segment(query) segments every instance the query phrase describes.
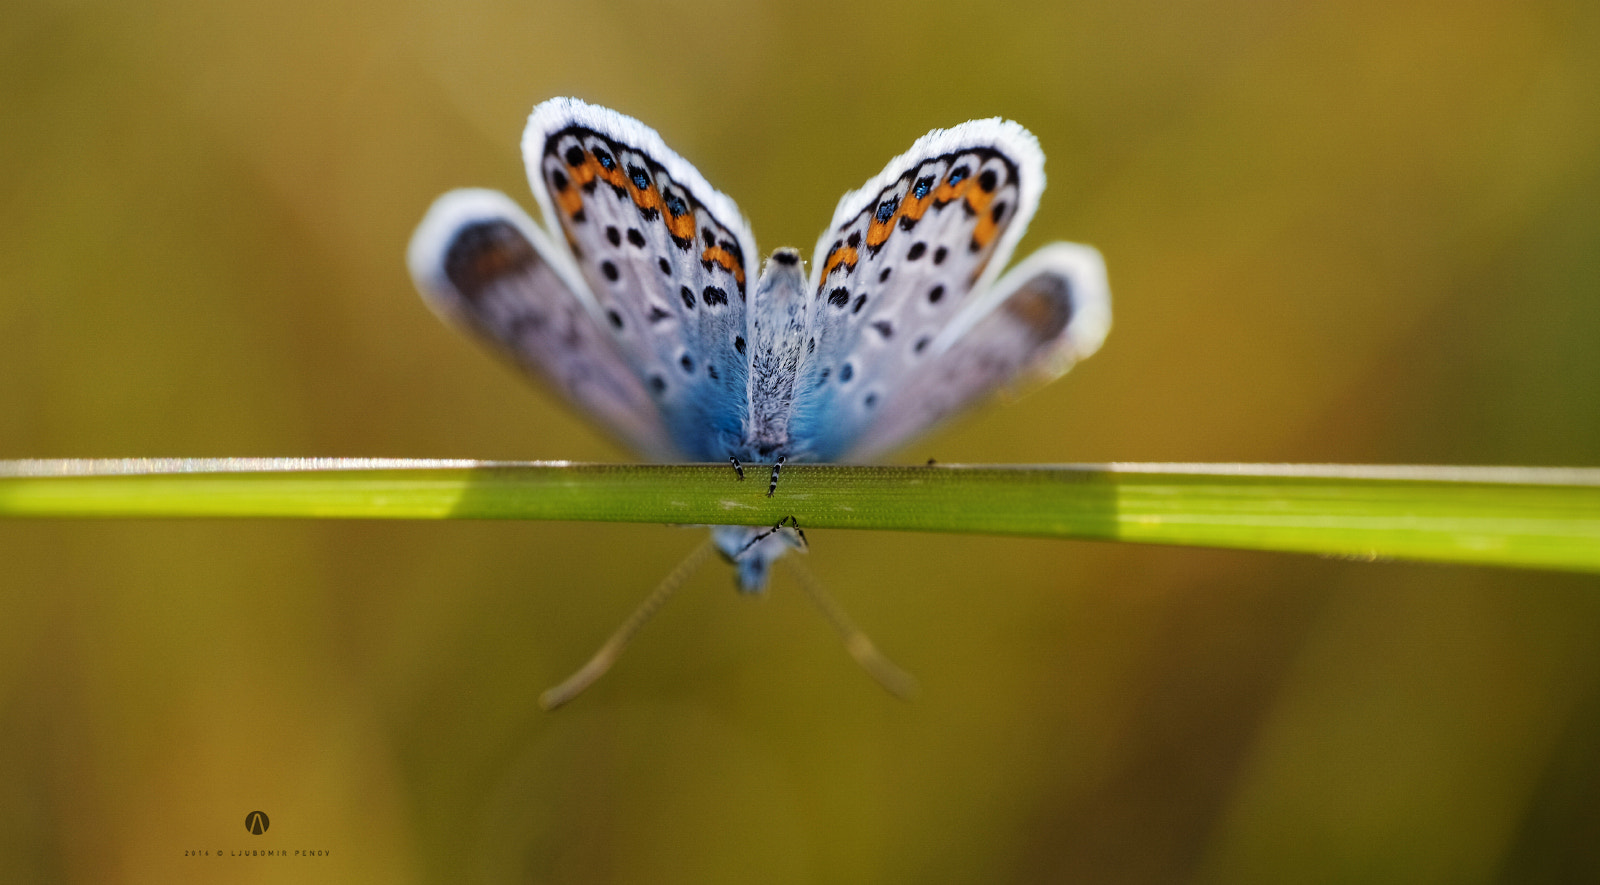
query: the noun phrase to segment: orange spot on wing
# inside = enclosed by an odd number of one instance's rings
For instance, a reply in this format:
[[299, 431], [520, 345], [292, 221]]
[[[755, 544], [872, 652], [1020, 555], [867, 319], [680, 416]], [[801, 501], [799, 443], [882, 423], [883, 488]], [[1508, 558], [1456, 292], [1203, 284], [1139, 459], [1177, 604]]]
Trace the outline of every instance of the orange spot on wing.
[[648, 188], [642, 189], [637, 188], [630, 179], [628, 183], [630, 193], [636, 205], [642, 210], [654, 210], [658, 212], [662, 209], [662, 201], [656, 186], [653, 181]]
[[575, 186], [581, 187], [587, 185], [594, 180], [599, 167], [592, 157], [585, 153], [586, 161], [578, 166], [567, 166], [569, 176]]
[[972, 189], [975, 183], [975, 177], [969, 174], [958, 183], [951, 185], [948, 180], [942, 181], [934, 189], [928, 197], [940, 203], [947, 203], [964, 196]]
[[895, 214], [886, 221], [880, 223], [874, 215], [867, 232], [866, 239], [868, 246], [876, 248], [882, 245], [889, 237], [893, 230], [901, 211], [897, 208]]
[[931, 190], [920, 199], [915, 198], [910, 192], [903, 198], [898, 214], [916, 221], [920, 220], [932, 204], [935, 191]]
[[598, 166], [592, 157], [585, 152], [586, 161], [576, 166], [563, 163], [569, 181], [567, 189], [554, 191], [558, 206], [565, 215], [570, 217], [582, 210], [584, 203], [582, 189], [595, 180]]
[[606, 170], [591, 152], [585, 164], [591, 167], [594, 175], [614, 187], [626, 189], [630, 183], [622, 168], [622, 164], [613, 157], [611, 170]]
[[733, 274], [737, 282], [742, 284], [746, 281], [743, 268], [731, 253], [719, 246], [711, 246], [704, 250], [701, 257], [703, 261], [713, 262], [721, 266], [727, 271]]
[[570, 177], [576, 186], [583, 187], [598, 179], [619, 188], [627, 188], [631, 183], [621, 168], [621, 164], [613, 160], [612, 170], [606, 170], [592, 152], [584, 151], [584, 162], [576, 166], [567, 165]]
[[858, 249], [846, 246], [830, 252], [823, 269], [822, 277], [824, 281], [838, 267], [842, 265], [852, 269], [858, 261]]
[[570, 183], [566, 189], [555, 193], [556, 200], [561, 211], [569, 217], [577, 214], [583, 208], [583, 199], [580, 188], [574, 183]]
[[977, 214], [977, 223], [972, 234], [972, 239], [980, 249], [987, 247], [998, 231], [999, 225], [990, 215], [990, 206], [994, 198], [994, 193], [985, 191], [980, 188], [970, 188], [965, 197], [967, 205]]
[[694, 216], [692, 211], [686, 211], [680, 215], [674, 215], [667, 211], [663, 211], [663, 216], [670, 234], [678, 240], [693, 240], [696, 234]]

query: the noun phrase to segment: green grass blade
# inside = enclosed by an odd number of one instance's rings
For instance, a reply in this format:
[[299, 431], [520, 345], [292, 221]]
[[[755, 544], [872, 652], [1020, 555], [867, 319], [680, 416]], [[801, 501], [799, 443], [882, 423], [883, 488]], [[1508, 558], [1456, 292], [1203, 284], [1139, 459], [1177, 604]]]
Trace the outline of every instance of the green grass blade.
[[665, 466], [342, 459], [0, 461], [0, 517], [250, 517], [414, 519], [490, 518], [766, 525], [793, 514], [803, 527], [985, 533], [1298, 552], [1358, 558], [1391, 558], [1600, 572], [1600, 469], [1153, 464], [891, 467], [788, 465], [777, 496], [766, 498], [766, 472], [753, 464], [739, 483], [728, 465]]

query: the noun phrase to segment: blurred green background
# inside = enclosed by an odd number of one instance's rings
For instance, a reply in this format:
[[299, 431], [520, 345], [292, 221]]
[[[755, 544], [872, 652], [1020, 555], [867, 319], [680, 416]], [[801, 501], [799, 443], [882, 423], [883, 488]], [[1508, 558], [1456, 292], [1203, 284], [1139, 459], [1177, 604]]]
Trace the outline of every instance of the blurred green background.
[[[1117, 323], [1102, 353], [1022, 403], [992, 407], [904, 451], [907, 462], [1242, 461], [1600, 465], [1600, 7], [1591, 2], [930, 4], [339, 2], [207, 3], [8, 0], [0, 55], [0, 458], [297, 455], [625, 460], [628, 455], [430, 316], [403, 273], [403, 246], [430, 200], [451, 186], [496, 186], [531, 207], [517, 146], [525, 114], [539, 99], [571, 93], [644, 119], [750, 215], [762, 248], [811, 245], [837, 200], [929, 128], [996, 113], [1022, 121], [1045, 146], [1050, 186], [1020, 253], [1062, 237], [1096, 244], [1108, 258]], [[815, 531], [809, 563], [886, 652], [922, 679], [918, 701], [894, 702], [862, 675], [785, 576], [760, 600], [736, 598], [726, 566], [707, 567], [593, 691], [556, 715], [535, 706], [538, 692], [569, 673], [703, 534], [649, 525], [82, 521], [0, 523], [0, 868], [11, 881], [1400, 881], [1571, 881], [1600, 875], [1600, 586], [1594, 577], [1083, 543]], [[320, 859], [232, 857], [259, 849], [329, 851]], [[241, 827], [256, 808], [272, 817], [262, 837]]]

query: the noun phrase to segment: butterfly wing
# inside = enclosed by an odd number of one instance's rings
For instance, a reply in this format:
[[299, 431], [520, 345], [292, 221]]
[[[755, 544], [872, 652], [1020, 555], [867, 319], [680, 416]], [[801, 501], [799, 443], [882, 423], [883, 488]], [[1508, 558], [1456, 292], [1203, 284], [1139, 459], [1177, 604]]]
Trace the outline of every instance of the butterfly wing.
[[[972, 308], [974, 294], [988, 291], [1032, 216], [1044, 187], [1043, 156], [1032, 133], [1009, 121], [990, 118], [928, 133], [862, 188], [843, 197], [814, 254], [809, 293], [811, 330], [817, 347], [802, 371], [791, 430], [798, 454], [817, 460], [834, 460], [882, 450], [860, 445], [888, 413], [905, 417], [928, 410], [906, 404], [915, 380], [950, 349], [952, 321]], [[969, 390], [964, 403], [1007, 379], [997, 378], [986, 388]], [[925, 424], [894, 434], [896, 440], [924, 428]]]
[[522, 143], [531, 186], [547, 220], [570, 249], [585, 298], [617, 350], [650, 395], [675, 451], [693, 460], [724, 460], [740, 441], [747, 404], [746, 287], [754, 284], [755, 241], [733, 201], [710, 187], [692, 166], [669, 149], [655, 131], [624, 115], [570, 98], [544, 102], [533, 110]]
[[412, 238], [407, 262], [417, 287], [437, 314], [486, 342], [491, 348], [551, 387], [633, 449], [657, 460], [678, 460], [658, 405], [631, 365], [620, 355], [606, 326], [596, 317], [570, 256], [556, 247], [513, 201], [498, 192], [474, 189], [449, 192], [435, 202]]
[[1016, 389], [1054, 379], [1099, 348], [1110, 326], [1109, 292], [1103, 260], [1097, 250], [1077, 244], [1055, 243], [1038, 250], [967, 305], [929, 345], [927, 363], [892, 394], [842, 459], [868, 461], [914, 438], [935, 425], [981, 401], [998, 388]]

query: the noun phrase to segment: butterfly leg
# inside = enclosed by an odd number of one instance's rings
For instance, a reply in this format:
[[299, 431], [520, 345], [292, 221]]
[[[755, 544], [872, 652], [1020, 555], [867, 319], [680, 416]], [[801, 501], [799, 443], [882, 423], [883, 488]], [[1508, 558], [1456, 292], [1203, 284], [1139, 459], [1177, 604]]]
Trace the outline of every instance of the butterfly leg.
[[809, 548], [809, 543], [796, 518], [792, 514], [787, 516], [776, 525], [775, 529], [782, 527], [786, 523], [791, 527], [798, 537], [800, 549], [805, 550]]
[[771, 497], [774, 493], [778, 483], [780, 470], [786, 459], [784, 455], [779, 455], [772, 469], [767, 497]]
[[736, 455], [730, 455], [729, 460], [736, 472], [738, 480], [742, 481], [744, 479], [744, 475], [741, 462]]
[[771, 528], [763, 531], [751, 537], [749, 541], [730, 558], [736, 560], [751, 548], [761, 541], [779, 532], [786, 527], [792, 528], [798, 537], [800, 549], [808, 549], [809, 543], [797, 520], [792, 514], [780, 520]]

